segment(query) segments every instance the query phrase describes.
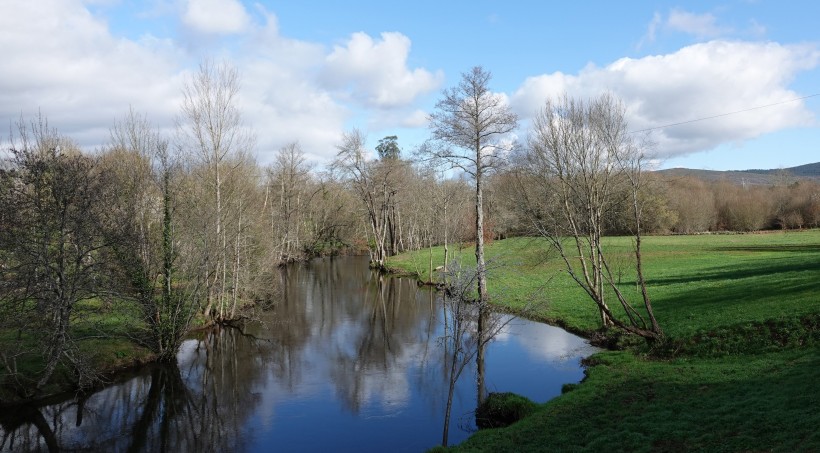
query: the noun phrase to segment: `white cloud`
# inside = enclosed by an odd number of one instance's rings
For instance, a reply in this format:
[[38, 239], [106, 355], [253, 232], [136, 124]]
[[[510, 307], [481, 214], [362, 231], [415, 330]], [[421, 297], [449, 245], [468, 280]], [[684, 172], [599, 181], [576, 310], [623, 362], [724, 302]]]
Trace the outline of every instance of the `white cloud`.
[[255, 129], [258, 139], [257, 150], [260, 162], [270, 162], [274, 152], [286, 144], [298, 140], [312, 161], [326, 163], [336, 152], [334, 146], [338, 141], [349, 112], [327, 93], [316, 89], [305, 76], [303, 72], [291, 71], [275, 58], [267, 59], [262, 58], [244, 62], [242, 68], [242, 110], [248, 123]]
[[[735, 33], [731, 28], [717, 25], [717, 17], [710, 13], [698, 14], [675, 8], [665, 16], [660, 13], [655, 12], [647, 27], [647, 30], [636, 47], [641, 48], [644, 44], [655, 42], [659, 34], [663, 35], [666, 32], [683, 33], [693, 36], [696, 40], [711, 39]], [[766, 31], [752, 22], [750, 26], [750, 34], [757, 36]]]
[[[354, 35], [346, 46], [329, 49], [320, 44], [280, 36], [276, 16], [257, 4], [259, 20], [251, 20], [244, 10], [219, 9], [224, 22], [213, 22], [193, 11], [205, 4], [187, 4], [198, 33], [211, 32], [208, 51], [212, 55], [231, 54], [241, 76], [240, 106], [246, 124], [256, 130], [258, 161], [268, 163], [276, 149], [297, 140], [311, 159], [322, 164], [335, 156], [335, 146], [348, 121], [358, 114], [364, 122], [378, 121], [382, 129], [423, 127], [425, 116], [412, 101], [440, 85], [442, 74], [406, 67], [411, 41], [399, 33], [387, 33], [376, 41], [363, 34]], [[198, 47], [186, 47], [185, 38], [158, 38], [147, 33], [134, 40], [114, 36], [103, 15], [90, 13], [84, 0], [5, 1], [0, 21], [0, 45], [4, 50], [4, 61], [0, 76], [0, 126], [7, 128], [22, 115], [29, 119], [41, 109], [51, 125], [89, 150], [105, 144], [109, 139], [108, 128], [132, 106], [166, 132], [173, 133], [173, 118], [179, 112], [181, 86], [199, 58]], [[176, 18], [180, 10], [167, 7], [167, 2], [152, 10], [152, 21]], [[221, 33], [243, 30], [238, 39]], [[368, 107], [389, 108], [374, 116]], [[358, 96], [364, 96], [364, 109], [356, 103]]]
[[[28, 119], [42, 111], [51, 125], [89, 150], [104, 145], [109, 139], [109, 127], [132, 106], [166, 132], [173, 133], [173, 117], [179, 113], [180, 92], [187, 70], [177, 62], [196, 61], [196, 57], [184, 52], [172, 41], [145, 35], [137, 41], [113, 37], [103, 20], [92, 15], [80, 0], [52, 0], [48, 5], [26, 1], [15, 2], [0, 15], [0, 45], [4, 50], [5, 67], [0, 73], [0, 122], [6, 129], [22, 115]], [[343, 126], [348, 112], [326, 92], [310, 82], [317, 67], [323, 64], [326, 52], [322, 46], [281, 38], [276, 32], [276, 17], [269, 14], [267, 26], [255, 27], [247, 40], [244, 59], [232, 62], [238, 66], [242, 79], [241, 100], [245, 123], [256, 129], [261, 162], [270, 161], [270, 152], [294, 140], [300, 141], [306, 151], [318, 161], [326, 160]]]
[[407, 67], [407, 60], [411, 45], [410, 39], [400, 33], [393, 32], [381, 34], [381, 40], [374, 41], [369, 35], [360, 32], [353, 34], [345, 46], [335, 46], [333, 52], [327, 56], [326, 65], [320, 77], [321, 82], [330, 89], [335, 90], [349, 91], [350, 97], [367, 106], [382, 108], [392, 108], [406, 105], [414, 101], [418, 96], [431, 92], [439, 87], [443, 79], [442, 72], [432, 73], [422, 68], [411, 69]]
[[251, 19], [242, 4], [237, 0], [186, 0], [182, 20], [183, 24], [197, 32], [207, 34], [235, 34], [245, 32], [251, 23]]
[[715, 16], [709, 13], [699, 14], [692, 13], [676, 8], [671, 11], [666, 22], [666, 27], [672, 30], [690, 34], [700, 39], [717, 37], [731, 31], [728, 29], [717, 26]]
[[244, 56], [237, 62], [242, 78], [242, 109], [247, 123], [255, 129], [258, 138], [257, 151], [260, 162], [265, 163], [271, 161], [275, 152], [283, 146], [297, 140], [310, 159], [318, 163], [328, 163], [336, 153], [335, 146], [350, 114], [349, 110], [326, 90], [315, 83], [316, 75], [324, 65], [327, 51], [323, 45], [283, 37], [279, 33], [277, 16], [259, 7], [265, 23], [248, 35], [240, 54]]
[[422, 110], [416, 110], [405, 116], [403, 120], [399, 123], [402, 127], [413, 128], [419, 128], [426, 127], [428, 123], [428, 113]]
[[655, 12], [653, 17], [648, 26], [646, 35], [642, 41], [646, 41], [651, 42], [655, 41], [658, 29], [662, 24], [663, 21], [660, 13]]
[[4, 64], [0, 76], [0, 121], [6, 128], [21, 116], [29, 118], [41, 111], [48, 117], [50, 124], [87, 147], [98, 146], [108, 139], [108, 127], [132, 105], [139, 111], [148, 113], [155, 121], [169, 123], [175, 111], [180, 81], [175, 61], [180, 57], [167, 41], [146, 37], [139, 43], [111, 36], [104, 22], [88, 12], [80, 0], [44, 0], [39, 2], [19, 1], [6, 2], [0, 20], [0, 48], [4, 49]]
[[[528, 78], [512, 97], [511, 103], [519, 114], [529, 117], [540, 108], [547, 97], [555, 97], [565, 92], [572, 96], [591, 97], [608, 90], [625, 100], [631, 130], [640, 130], [792, 100], [801, 96], [787, 87], [797, 73], [814, 68], [820, 63], [820, 52], [815, 46], [727, 41], [713, 41], [686, 47], [674, 53], [637, 59], [623, 58], [605, 67], [589, 66], [575, 76], [558, 72]], [[740, 142], [782, 129], [812, 124], [816, 120], [801, 100], [775, 106], [657, 130], [653, 133], [658, 145], [658, 154], [666, 157], [708, 150], [724, 143]]]

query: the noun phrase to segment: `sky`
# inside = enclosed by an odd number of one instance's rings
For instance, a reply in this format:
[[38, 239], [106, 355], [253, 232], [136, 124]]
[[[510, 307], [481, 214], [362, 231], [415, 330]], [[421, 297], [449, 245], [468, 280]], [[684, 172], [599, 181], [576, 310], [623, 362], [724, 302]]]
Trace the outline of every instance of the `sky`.
[[110, 140], [110, 127], [132, 108], [172, 137], [182, 101], [182, 88], [204, 59], [226, 62], [238, 69], [241, 79], [239, 106], [244, 123], [256, 133], [256, 159], [263, 165], [271, 162], [279, 148], [296, 141], [319, 168], [332, 160], [343, 132], [356, 127], [365, 133], [372, 149], [383, 136], [395, 135], [407, 156], [428, 137], [427, 119], [444, 89], [457, 85], [463, 73], [478, 65], [492, 73], [490, 89], [501, 96], [522, 121], [513, 138], [526, 139], [530, 120], [548, 99], [564, 94], [587, 99], [609, 91], [623, 100], [632, 132], [650, 129], [658, 168], [685, 167], [718, 170], [789, 167], [820, 161], [820, 2], [751, 0], [700, 1], [584, 2], [418, 0], [410, 2], [363, 1], [125, 0], [0, 0], [0, 132], [0, 141], [6, 144], [15, 123], [43, 114], [52, 126], [87, 150], [102, 149]]

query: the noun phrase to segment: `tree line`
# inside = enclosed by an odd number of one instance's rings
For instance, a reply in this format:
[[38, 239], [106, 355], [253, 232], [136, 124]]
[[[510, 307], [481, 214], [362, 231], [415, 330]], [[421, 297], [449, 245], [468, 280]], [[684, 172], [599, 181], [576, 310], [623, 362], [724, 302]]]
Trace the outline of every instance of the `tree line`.
[[[322, 170], [311, 165], [297, 141], [281, 147], [267, 166], [256, 163], [254, 132], [244, 124], [237, 103], [240, 86], [239, 72], [228, 64], [206, 61], [185, 83], [174, 133], [162, 133], [145, 115], [129, 110], [111, 126], [109, 144], [94, 152], [82, 152], [74, 141], [50, 127], [44, 115], [18, 121], [0, 168], [0, 327], [5, 343], [0, 355], [6, 374], [22, 388], [41, 388], [60, 366], [84, 380], [94, 374], [77, 348], [77, 307], [89, 300], [136, 312], [140, 321], [134, 339], [154, 351], [161, 360], [173, 360], [178, 346], [196, 318], [206, 323], [228, 322], [247, 315], [250, 309], [275, 301], [278, 288], [278, 266], [313, 256], [344, 253], [369, 253], [372, 267], [384, 268], [389, 255], [431, 247], [430, 276], [438, 265], [447, 273], [451, 245], [476, 247], [477, 323], [485, 322], [488, 311], [484, 241], [516, 235], [540, 235], [562, 255], [568, 272], [598, 306], [603, 326], [615, 326], [651, 339], [663, 336], [641, 277], [640, 243], [642, 234], [816, 227], [820, 221], [819, 184], [803, 180], [767, 187], [667, 177], [645, 171], [652, 142], [628, 132], [622, 102], [608, 94], [587, 100], [566, 97], [546, 100], [524, 143], [509, 138], [519, 120], [502, 98], [489, 89], [491, 74], [479, 66], [463, 74], [459, 84], [445, 91], [429, 118], [430, 139], [412, 153], [402, 152], [397, 136], [385, 136], [372, 151], [363, 132], [353, 129], [341, 135], [333, 162]], [[636, 305], [620, 293], [599, 239], [608, 234], [633, 234], [639, 286], [645, 289]], [[44, 363], [33, 382], [18, 367], [31, 354], [39, 355]], [[432, 257], [432, 246], [444, 244], [444, 256]], [[615, 314], [611, 299], [624, 315]]]
[[[643, 231], [652, 234], [687, 234], [784, 230], [796, 230], [820, 227], [820, 183], [815, 180], [784, 175], [769, 184], [746, 184], [729, 179], [709, 180], [693, 176], [666, 175], [661, 172], [646, 172], [647, 185], [640, 195], [645, 213]], [[521, 207], [515, 197], [513, 172], [501, 172], [492, 178], [489, 189], [491, 200], [488, 215], [491, 220], [492, 236], [496, 238], [532, 234], [532, 228], [521, 214]], [[608, 235], [621, 235], [629, 233], [624, 217], [626, 211], [622, 202], [616, 202], [607, 216], [605, 230]], [[623, 194], [618, 198], [625, 199]]]
[[[252, 309], [275, 301], [279, 283], [278, 266], [313, 256], [370, 251], [375, 266], [383, 266], [385, 256], [450, 240], [467, 240], [469, 234], [462, 221], [460, 197], [468, 190], [464, 182], [446, 180], [429, 168], [421, 168], [401, 158], [396, 136], [386, 137], [379, 147], [380, 159], [364, 158], [343, 136], [336, 161], [323, 172], [311, 166], [297, 141], [278, 149], [272, 162], [262, 167], [256, 161], [254, 132], [244, 124], [237, 104], [240, 82], [236, 69], [225, 63], [205, 62], [185, 83], [174, 133], [162, 133], [145, 115], [129, 110], [111, 126], [109, 144], [92, 152], [84, 152], [74, 141], [49, 125], [46, 115], [20, 119], [14, 126], [0, 165], [0, 333], [4, 342], [0, 353], [5, 383], [25, 393], [42, 389], [57, 372], [70, 374], [81, 383], [95, 380], [95, 370], [78, 345], [81, 340], [113, 334], [97, 327], [78, 330], [89, 304], [136, 321], [122, 334], [151, 349], [160, 360], [173, 360], [182, 339], [194, 323], [223, 323], [247, 316]], [[443, 223], [437, 213], [443, 205], [451, 213]], [[28, 364], [37, 356], [42, 364], [34, 373]]]

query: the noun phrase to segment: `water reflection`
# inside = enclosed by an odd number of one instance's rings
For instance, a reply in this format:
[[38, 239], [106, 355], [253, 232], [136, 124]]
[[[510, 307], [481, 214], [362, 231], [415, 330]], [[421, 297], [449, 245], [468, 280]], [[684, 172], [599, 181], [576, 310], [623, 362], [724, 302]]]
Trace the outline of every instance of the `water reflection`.
[[[448, 352], [441, 343], [443, 309], [435, 294], [407, 279], [391, 278], [369, 271], [365, 258], [323, 259], [287, 269], [283, 274], [283, 298], [257, 325], [204, 333], [183, 343], [176, 366], [150, 366], [136, 375], [86, 397], [0, 415], [0, 451], [88, 450], [97, 451], [266, 451], [272, 448], [287, 451], [422, 451], [439, 443], [448, 384], [444, 364]], [[488, 391], [515, 391], [541, 402], [559, 393], [561, 384], [578, 381], [582, 376], [577, 360], [591, 351], [583, 341], [551, 326], [515, 320], [487, 347], [484, 384]], [[476, 403], [475, 365], [471, 365], [456, 388], [453, 412], [456, 423], [450, 434], [450, 442], [461, 442], [474, 427], [471, 415]]]

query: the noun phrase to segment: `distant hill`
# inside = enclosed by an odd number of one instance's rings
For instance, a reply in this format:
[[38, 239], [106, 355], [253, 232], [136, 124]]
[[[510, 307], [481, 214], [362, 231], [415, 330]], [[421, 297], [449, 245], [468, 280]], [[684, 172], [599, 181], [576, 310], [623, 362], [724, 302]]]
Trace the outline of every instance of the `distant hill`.
[[779, 172], [784, 172], [789, 175], [797, 177], [820, 177], [820, 162], [782, 169], [752, 170], [743, 170], [744, 173], [767, 174], [776, 174]]
[[683, 168], [675, 168], [656, 171], [660, 174], [675, 177], [691, 176], [708, 181], [726, 180], [740, 184], [769, 185], [781, 183], [784, 179], [789, 182], [793, 180], [807, 179], [820, 182], [820, 162], [787, 168], [771, 169], [758, 169], [727, 171], [719, 171]]

